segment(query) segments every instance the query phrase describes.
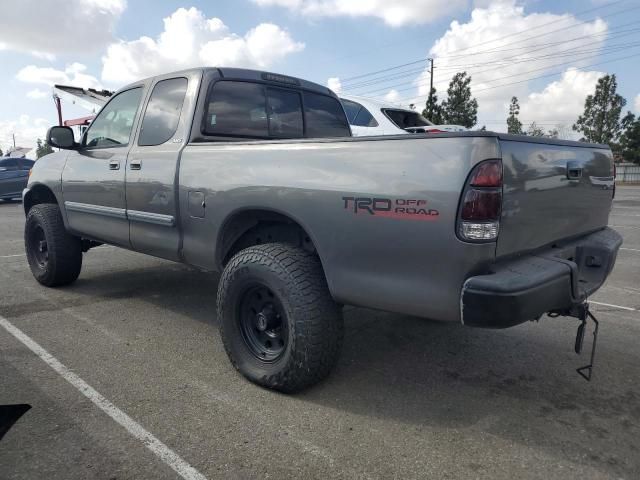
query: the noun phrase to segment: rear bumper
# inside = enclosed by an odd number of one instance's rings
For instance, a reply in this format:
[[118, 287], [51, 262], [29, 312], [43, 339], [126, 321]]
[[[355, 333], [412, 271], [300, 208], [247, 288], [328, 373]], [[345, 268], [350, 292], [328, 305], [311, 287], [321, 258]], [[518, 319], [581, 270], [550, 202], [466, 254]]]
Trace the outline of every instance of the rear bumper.
[[604, 283], [614, 266], [618, 250], [622, 243], [622, 237], [614, 230], [607, 228], [599, 231], [531, 254], [497, 263], [489, 274], [470, 277], [464, 284], [461, 294], [461, 320], [466, 325], [488, 328], [505, 328], [538, 318], [545, 313], [552, 311], [566, 311], [583, 302]]

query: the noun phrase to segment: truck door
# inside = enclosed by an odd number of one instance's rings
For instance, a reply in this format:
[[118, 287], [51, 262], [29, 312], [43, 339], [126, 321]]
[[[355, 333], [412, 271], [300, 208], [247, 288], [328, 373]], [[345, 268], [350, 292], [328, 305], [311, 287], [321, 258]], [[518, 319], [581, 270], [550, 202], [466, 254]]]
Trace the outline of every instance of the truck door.
[[189, 74], [181, 77], [162, 77], [155, 79], [151, 87], [151, 92], [142, 116], [141, 127], [135, 144], [132, 148], [127, 161], [126, 180], [127, 215], [129, 220], [130, 238], [133, 249], [156, 256], [178, 261], [180, 236], [177, 207], [178, 203], [176, 183], [179, 155], [187, 139], [191, 120], [192, 103], [196, 95], [200, 74]]
[[62, 176], [63, 196], [69, 227], [75, 233], [94, 239], [130, 248], [129, 235], [129, 224], [126, 213], [125, 194], [125, 167], [135, 126], [138, 120], [143, 91], [143, 86], [135, 86], [116, 95], [105, 105], [86, 132], [78, 150], [70, 152]]

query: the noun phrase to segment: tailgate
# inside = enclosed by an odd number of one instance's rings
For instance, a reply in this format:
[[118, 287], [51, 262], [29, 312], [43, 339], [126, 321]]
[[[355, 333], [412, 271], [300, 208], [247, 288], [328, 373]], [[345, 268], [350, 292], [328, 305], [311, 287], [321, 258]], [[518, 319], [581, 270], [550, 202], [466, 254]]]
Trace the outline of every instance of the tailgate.
[[574, 142], [542, 143], [527, 141], [500, 140], [504, 172], [503, 210], [497, 246], [497, 256], [507, 255], [540, 247], [567, 238], [590, 232], [606, 226], [612, 202], [614, 181], [612, 153], [608, 148]]

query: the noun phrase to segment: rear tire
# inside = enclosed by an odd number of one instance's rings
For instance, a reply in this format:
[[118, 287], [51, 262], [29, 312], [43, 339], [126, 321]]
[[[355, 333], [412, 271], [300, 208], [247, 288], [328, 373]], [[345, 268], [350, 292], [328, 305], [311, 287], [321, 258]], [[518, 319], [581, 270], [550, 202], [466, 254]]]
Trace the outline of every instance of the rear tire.
[[302, 249], [282, 244], [264, 244], [242, 250], [230, 260], [223, 272], [218, 290], [217, 305], [221, 336], [226, 351], [234, 367], [247, 378], [258, 385], [289, 393], [302, 390], [324, 379], [336, 364], [343, 339], [343, 322], [341, 310], [331, 297], [321, 265], [317, 257]]
[[56, 204], [38, 204], [31, 208], [27, 216], [24, 236], [26, 254], [31, 271], [36, 280], [43, 285], [53, 287], [69, 284], [76, 280], [80, 273], [82, 264], [82, 250], [80, 238], [71, 235], [66, 231], [60, 210]]

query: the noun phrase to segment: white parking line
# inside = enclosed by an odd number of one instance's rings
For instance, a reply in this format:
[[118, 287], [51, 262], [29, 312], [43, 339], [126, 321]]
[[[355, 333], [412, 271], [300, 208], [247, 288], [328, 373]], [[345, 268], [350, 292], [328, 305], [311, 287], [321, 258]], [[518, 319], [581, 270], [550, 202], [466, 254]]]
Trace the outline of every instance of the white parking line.
[[589, 303], [592, 303], [598, 305], [610, 307], [630, 311], [638, 311], [638, 309], [630, 307], [621, 306], [612, 304], [604, 303], [590, 300]]
[[609, 225], [610, 227], [617, 228], [627, 228], [640, 229], [640, 226], [621, 225], [620, 225]]
[[636, 252], [640, 252], [640, 249], [628, 248], [624, 247], [620, 247], [620, 250], [622, 250]]
[[634, 217], [640, 217], [640, 214], [636, 214], [618, 213], [611, 213], [611, 215], [616, 216]]
[[116, 422], [126, 429], [130, 434], [139, 440], [151, 451], [185, 480], [206, 480], [205, 476], [189, 464], [176, 453], [159, 440], [138, 423], [117, 407], [50, 354], [41, 346], [5, 318], [0, 315], [0, 325], [8, 332], [21, 342], [55, 371]]

